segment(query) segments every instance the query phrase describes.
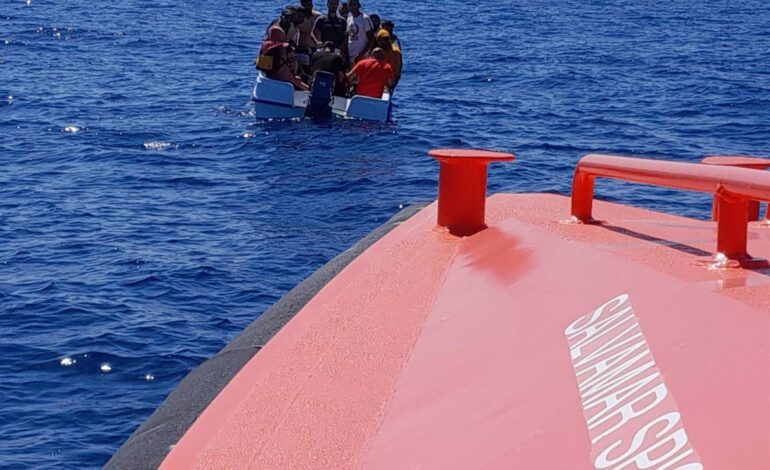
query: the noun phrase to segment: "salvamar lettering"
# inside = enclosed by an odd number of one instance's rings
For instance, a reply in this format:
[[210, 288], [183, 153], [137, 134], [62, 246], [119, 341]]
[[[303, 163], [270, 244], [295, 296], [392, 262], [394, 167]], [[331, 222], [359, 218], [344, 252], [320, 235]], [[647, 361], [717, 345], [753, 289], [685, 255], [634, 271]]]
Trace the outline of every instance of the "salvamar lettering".
[[578, 319], [565, 329], [585, 418], [591, 441], [595, 468], [636, 468], [641, 469], [702, 470], [703, 466], [697, 454], [690, 444], [675, 402], [657, 365], [626, 293], [611, 300], [592, 312]]
[[[597, 393], [605, 393], [633, 378], [645, 371], [655, 366], [654, 362], [651, 358], [651, 354], [649, 350], [644, 350], [626, 362], [613, 369], [603, 375], [595, 377], [578, 385], [581, 392], [581, 396], [585, 399], [596, 398], [592, 396]], [[636, 369], [632, 369], [628, 372], [625, 371], [644, 359], [647, 362], [642, 362]]]
[[[576, 368], [581, 367], [590, 362], [593, 361], [615, 349], [627, 343], [638, 339], [642, 337], [641, 332], [635, 330], [638, 330], [637, 325], [632, 325], [619, 334], [614, 338], [592, 352], [586, 355], [580, 360], [575, 362], [573, 357], [573, 361]], [[637, 331], [630, 338], [626, 338], [626, 334]]]
[[645, 343], [643, 340], [631, 346], [597, 362], [589, 367], [578, 370], [577, 366], [575, 369], [578, 380], [581, 380], [581, 376], [589, 372], [594, 372], [586, 379], [581, 381], [581, 388], [602, 380], [604, 375], [608, 375], [611, 371], [616, 370], [616, 366], [632, 364], [638, 360], [650, 354], [649, 350], [645, 348]]
[[584, 403], [584, 410], [588, 410], [598, 405], [603, 404], [604, 406], [602, 410], [597, 412], [593, 416], [588, 422], [589, 427], [601, 423], [600, 419], [615, 408], [618, 404], [622, 403], [644, 387], [648, 385], [661, 376], [659, 372], [654, 373], [614, 393], [610, 394], [603, 398], [600, 398], [589, 404]]

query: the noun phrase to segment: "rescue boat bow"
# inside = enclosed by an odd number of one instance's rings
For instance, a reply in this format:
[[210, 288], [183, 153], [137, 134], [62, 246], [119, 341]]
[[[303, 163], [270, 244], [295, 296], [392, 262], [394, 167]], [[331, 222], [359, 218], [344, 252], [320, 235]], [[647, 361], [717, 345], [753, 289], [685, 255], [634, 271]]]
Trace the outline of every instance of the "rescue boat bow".
[[[133, 460], [170, 469], [207, 468], [483, 468], [572, 469], [638, 468], [677, 469], [745, 469], [770, 467], [770, 408], [767, 397], [770, 386], [770, 271], [762, 258], [770, 258], [770, 231], [764, 222], [750, 222], [749, 210], [755, 202], [770, 200], [770, 174], [754, 169], [589, 154], [577, 165], [572, 198], [550, 194], [500, 194], [486, 198], [487, 164], [513, 160], [513, 155], [469, 150], [437, 150], [430, 153], [441, 165], [438, 202], [412, 211], [321, 272], [314, 284], [293, 292], [279, 314], [267, 314], [213, 362], [231, 365], [224, 370], [205, 363], [187, 391], [217, 383], [189, 417], [189, 430], [151, 418], [107, 466], [126, 469]], [[713, 194], [718, 202], [717, 221], [697, 220], [593, 199], [595, 187], [603, 177]], [[173, 423], [173, 409], [191, 394], [173, 395], [158, 413]]]

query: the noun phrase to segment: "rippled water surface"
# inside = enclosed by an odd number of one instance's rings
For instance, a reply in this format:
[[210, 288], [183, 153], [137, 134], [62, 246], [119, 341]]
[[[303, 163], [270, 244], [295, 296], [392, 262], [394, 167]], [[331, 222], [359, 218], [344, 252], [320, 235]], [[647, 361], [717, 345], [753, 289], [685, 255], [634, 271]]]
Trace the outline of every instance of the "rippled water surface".
[[[599, 151], [696, 161], [705, 154], [770, 154], [770, 6], [765, 0], [505, 1], [366, 1], [364, 9], [396, 20], [407, 62], [391, 124], [339, 121], [322, 127], [305, 122], [256, 122], [249, 100], [259, 36], [283, 3], [271, 0], [171, 1], [2, 0], [0, 8], [0, 465], [12, 468], [92, 468], [101, 466], [186, 373], [218, 350], [291, 287], [395, 213], [401, 206], [435, 198], [437, 167], [425, 154], [431, 147], [481, 147], [515, 151], [520, 161], [492, 169], [492, 190], [568, 192], [574, 163], [586, 152]], [[707, 197], [618, 184], [601, 184], [599, 196], [702, 218], [710, 212]]]

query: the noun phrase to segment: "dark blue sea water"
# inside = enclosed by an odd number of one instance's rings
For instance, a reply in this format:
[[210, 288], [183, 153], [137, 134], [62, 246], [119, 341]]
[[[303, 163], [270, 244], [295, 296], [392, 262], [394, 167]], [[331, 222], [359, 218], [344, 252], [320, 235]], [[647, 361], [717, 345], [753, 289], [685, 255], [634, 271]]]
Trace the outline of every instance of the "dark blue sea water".
[[[430, 147], [480, 147], [515, 151], [520, 161], [491, 171], [492, 190], [569, 192], [573, 166], [584, 153], [598, 151], [695, 161], [707, 154], [770, 154], [770, 4], [765, 0], [460, 1], [365, 1], [364, 9], [395, 20], [404, 47], [406, 66], [391, 124], [340, 121], [322, 127], [306, 122], [256, 122], [248, 97], [255, 76], [252, 62], [266, 25], [282, 6], [280, 1], [124, 0], [116, 2], [33, 0], [0, 0], [0, 468], [91, 468], [100, 467], [189, 371], [218, 350], [291, 287], [409, 203], [435, 198], [438, 167], [425, 156]], [[606, 198], [698, 217], [709, 215], [708, 197], [635, 186], [601, 183], [598, 194]]]

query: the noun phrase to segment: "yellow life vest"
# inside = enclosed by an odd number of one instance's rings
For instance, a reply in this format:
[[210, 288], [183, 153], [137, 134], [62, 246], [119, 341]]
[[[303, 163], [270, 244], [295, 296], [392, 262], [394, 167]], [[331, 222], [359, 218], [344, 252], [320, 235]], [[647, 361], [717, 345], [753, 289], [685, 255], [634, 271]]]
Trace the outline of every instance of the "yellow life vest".
[[263, 71], [268, 72], [272, 71], [274, 66], [274, 58], [269, 55], [259, 55], [255, 60], [256, 68]]

